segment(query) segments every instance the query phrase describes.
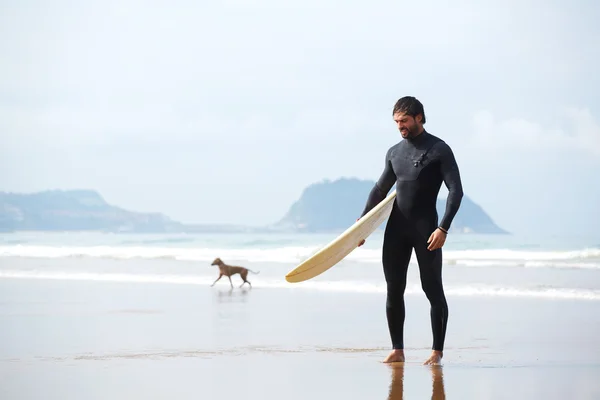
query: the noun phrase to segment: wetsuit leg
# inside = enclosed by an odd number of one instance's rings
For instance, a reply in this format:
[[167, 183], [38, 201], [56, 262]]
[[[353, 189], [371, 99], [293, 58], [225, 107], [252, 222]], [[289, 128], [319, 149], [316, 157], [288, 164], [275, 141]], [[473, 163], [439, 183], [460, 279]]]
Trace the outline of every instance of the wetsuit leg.
[[444, 292], [442, 280], [442, 248], [431, 251], [427, 249], [428, 245], [421, 235], [414, 244], [415, 248], [415, 252], [419, 266], [422, 288], [426, 295], [430, 303], [430, 314], [433, 337], [433, 350], [443, 351], [448, 317], [448, 308]]
[[383, 270], [387, 285], [386, 312], [387, 320], [393, 348], [396, 349], [404, 349], [403, 335], [405, 316], [405, 311], [404, 294], [406, 286], [408, 267], [412, 253], [412, 244], [409, 236], [407, 236], [403, 230], [405, 225], [396, 218], [397, 210], [394, 209], [386, 227], [382, 252]]

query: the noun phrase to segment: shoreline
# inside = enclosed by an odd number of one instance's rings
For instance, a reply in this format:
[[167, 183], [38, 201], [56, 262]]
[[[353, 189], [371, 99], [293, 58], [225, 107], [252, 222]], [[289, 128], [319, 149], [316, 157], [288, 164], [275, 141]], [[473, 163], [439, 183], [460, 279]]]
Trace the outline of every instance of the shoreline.
[[[82, 282], [94, 284], [174, 285], [208, 287], [217, 279], [213, 277], [192, 275], [136, 274], [125, 273], [65, 272], [40, 272], [0, 269], [0, 280], [45, 281], [74, 282]], [[450, 298], [501, 298], [506, 300], [515, 299], [528, 299], [546, 301], [575, 301], [596, 302], [600, 301], [600, 290], [567, 287], [561, 288], [554, 287], [533, 289], [483, 284], [471, 285], [465, 284], [458, 286], [450, 284], [445, 284], [445, 295]], [[234, 287], [230, 288], [228, 279], [217, 283], [215, 290], [226, 292], [257, 290], [272, 290], [277, 289], [295, 291], [303, 291], [364, 294], [386, 294], [385, 282], [367, 282], [358, 280], [344, 281], [328, 281], [318, 280], [297, 284], [291, 284], [284, 281], [271, 279], [264, 281], [254, 282], [251, 289], [247, 287], [240, 288], [237, 276], [233, 276]], [[405, 296], [425, 296], [418, 282], [413, 282], [407, 286]]]

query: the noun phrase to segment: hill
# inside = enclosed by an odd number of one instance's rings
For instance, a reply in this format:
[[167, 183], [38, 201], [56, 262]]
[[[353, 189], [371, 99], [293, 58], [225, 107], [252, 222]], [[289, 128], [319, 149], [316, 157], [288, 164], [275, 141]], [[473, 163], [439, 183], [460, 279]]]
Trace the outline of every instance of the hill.
[[82, 230], [120, 232], [158, 232], [177, 231], [181, 230], [182, 225], [159, 213], [141, 213], [128, 211], [108, 204], [97, 192], [89, 190], [53, 190], [29, 194], [12, 193], [0, 192], [0, 231], [36, 230], [43, 231], [73, 231]]
[[[310, 185], [304, 190], [300, 198], [290, 208], [283, 218], [273, 225], [278, 228], [310, 232], [335, 231], [345, 229], [355, 222], [362, 211], [370, 191], [375, 183], [374, 181], [349, 178], [344, 178], [333, 181], [328, 180]], [[484, 233], [503, 234], [508, 233], [495, 224], [490, 216], [478, 205], [465, 195], [462, 201], [461, 206], [452, 224], [451, 231], [466, 233]], [[438, 200], [437, 204], [438, 216], [442, 217], [446, 205], [445, 200]]]
[[[87, 231], [153, 233], [175, 232], [184, 233], [297, 232], [317, 232], [340, 231], [345, 229], [355, 222], [363, 207], [374, 182], [369, 180], [347, 179], [343, 178], [333, 181], [325, 181], [309, 185], [298, 200], [292, 204], [288, 211], [277, 223], [261, 227], [252, 227], [216, 224], [196, 225], [185, 224], [175, 221], [160, 213], [144, 213], [129, 211], [107, 203], [99, 193], [91, 190], [56, 190], [27, 194], [0, 192], [0, 231]], [[497, 226], [481, 207], [465, 196], [460, 209], [450, 230], [467, 233], [507, 233]], [[438, 201], [438, 214], [442, 215], [446, 201]]]

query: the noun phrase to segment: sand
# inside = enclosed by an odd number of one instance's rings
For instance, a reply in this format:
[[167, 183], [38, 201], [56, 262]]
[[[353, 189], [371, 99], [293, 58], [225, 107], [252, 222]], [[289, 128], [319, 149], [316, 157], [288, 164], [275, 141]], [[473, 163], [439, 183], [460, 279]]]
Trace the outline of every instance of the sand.
[[297, 286], [229, 290], [225, 280], [213, 288], [203, 285], [4, 279], [0, 281], [0, 399], [8, 399], [252, 399], [426, 399], [599, 399], [600, 391], [600, 301], [486, 297], [448, 297], [450, 312], [445, 355], [442, 367], [423, 367], [431, 346], [428, 303], [423, 295], [408, 295], [405, 335], [407, 364], [394, 367], [380, 363], [389, 350], [383, 293], [344, 293], [301, 289]]

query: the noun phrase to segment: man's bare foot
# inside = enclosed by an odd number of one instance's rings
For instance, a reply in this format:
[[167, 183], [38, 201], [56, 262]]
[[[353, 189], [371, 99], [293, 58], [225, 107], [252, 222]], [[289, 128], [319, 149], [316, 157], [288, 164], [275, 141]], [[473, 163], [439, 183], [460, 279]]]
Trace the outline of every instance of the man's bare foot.
[[441, 364], [441, 360], [443, 356], [443, 352], [441, 351], [434, 350], [429, 358], [429, 359], [424, 362], [424, 365], [437, 365]]
[[386, 363], [401, 362], [405, 362], [404, 350], [402, 349], [394, 349], [384, 360], [383, 362]]

